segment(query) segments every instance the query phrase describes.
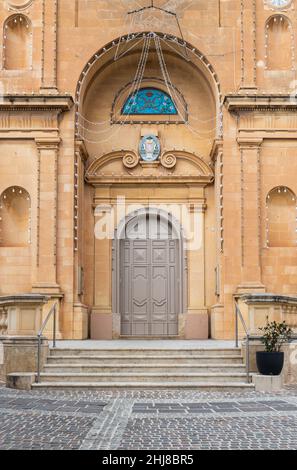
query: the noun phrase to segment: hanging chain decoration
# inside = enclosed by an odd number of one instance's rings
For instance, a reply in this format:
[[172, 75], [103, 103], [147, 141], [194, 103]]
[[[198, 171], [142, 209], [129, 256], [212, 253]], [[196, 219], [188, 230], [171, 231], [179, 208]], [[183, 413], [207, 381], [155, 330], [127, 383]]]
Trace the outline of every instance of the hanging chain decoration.
[[[170, 8], [177, 8], [177, 0], [167, 0], [166, 9], [155, 5], [155, 0], [151, 0], [150, 5], [136, 9], [127, 13], [127, 17], [130, 21], [129, 33], [120, 37], [118, 41], [114, 41], [113, 45], [115, 49], [114, 61], [118, 61], [134, 49], [141, 45], [141, 52], [137, 68], [134, 79], [130, 83], [130, 89], [127, 96], [131, 96], [131, 102], [132, 108], [136, 101], [138, 93], [141, 88], [148, 59], [150, 52], [154, 52], [157, 57], [163, 81], [166, 86], [168, 93], [176, 107], [177, 113], [192, 134], [195, 134], [198, 138], [211, 140], [211, 135], [216, 128], [217, 134], [221, 136], [222, 132], [222, 114], [221, 105], [217, 115], [209, 119], [202, 119], [196, 116], [192, 113], [188, 113], [188, 109], [177, 92], [172, 82], [166, 63], [162, 46], [172, 50], [184, 60], [191, 62], [191, 55], [197, 51], [190, 49], [184, 38], [177, 13], [168, 9]], [[77, 126], [78, 134], [86, 141], [93, 143], [111, 141], [120, 130], [121, 126], [111, 130], [112, 123], [110, 119], [102, 121], [89, 121], [77, 108]], [[178, 27], [180, 39], [168, 33], [168, 34], [149, 31], [135, 33], [138, 29], [136, 23], [140, 16], [147, 12], [155, 12], [160, 13], [167, 18], [174, 18]], [[200, 128], [198, 132], [190, 123], [191, 120], [202, 123], [214, 123], [209, 129], [204, 129]], [[117, 124], [122, 124], [129, 123], [131, 118], [128, 112], [122, 121]], [[102, 138], [102, 134], [106, 134], [106, 138]], [[156, 31], [156, 21], [153, 25]]]
[[[180, 37], [182, 41], [182, 45], [178, 42], [174, 45], [182, 49], [183, 53], [182, 53], [175, 47], [171, 45], [175, 52], [182, 56], [185, 60], [190, 61], [190, 60], [179, 18], [176, 12], [169, 10], [169, 9], [156, 6], [154, 2], [156, 0], [151, 0], [151, 5], [143, 7], [128, 12], [127, 15], [131, 18], [130, 23], [129, 31], [128, 35], [119, 39], [116, 50], [114, 60], [116, 61], [125, 55], [137, 46], [147, 35], [153, 34], [158, 29], [168, 24], [167, 19], [171, 17], [174, 21]], [[141, 24], [142, 29], [146, 28], [148, 29], [153, 27], [154, 31], [145, 32], [134, 33], [137, 28], [137, 24]], [[161, 13], [163, 20], [154, 16], [144, 18], [145, 13], [149, 13], [153, 13], [157, 12]], [[166, 35], [164, 35], [164, 40], [166, 40]], [[128, 44], [130, 46], [125, 49]], [[140, 41], [134, 41], [138, 39]]]
[[[161, 44], [161, 39], [158, 34], [152, 32], [143, 36], [143, 45], [141, 54], [133, 82], [131, 84], [129, 95], [133, 101], [131, 103], [132, 108], [136, 101], [138, 92], [141, 88], [145, 70], [151, 47], [151, 43], [154, 43], [162, 76], [168, 93], [176, 107], [178, 114], [191, 133], [202, 139], [209, 137], [213, 133], [213, 128], [203, 131], [201, 128], [198, 132], [193, 126], [191, 126], [188, 119], [184, 119], [187, 114], [187, 109], [185, 103], [183, 103], [172, 82], [165, 60]], [[98, 123], [89, 121], [80, 114], [78, 126], [79, 124], [80, 133], [85, 141], [92, 143], [98, 142], [95, 137], [110, 131], [110, 128], [105, 129], [91, 128], [92, 125], [97, 126], [104, 123]], [[119, 132], [119, 129], [115, 129], [105, 140], [100, 137], [100, 143], [109, 141], [113, 136]], [[208, 120], [201, 120], [192, 116], [198, 121], [206, 123], [206, 122], [216, 122], [216, 116]], [[131, 119], [129, 112], [121, 123], [124, 124]]]

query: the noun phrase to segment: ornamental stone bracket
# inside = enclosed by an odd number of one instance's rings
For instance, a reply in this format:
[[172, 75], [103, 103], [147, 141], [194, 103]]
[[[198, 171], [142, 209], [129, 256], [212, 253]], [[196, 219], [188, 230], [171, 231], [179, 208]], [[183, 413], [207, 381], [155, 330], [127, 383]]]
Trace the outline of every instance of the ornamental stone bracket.
[[210, 165], [202, 158], [189, 152], [177, 150], [165, 151], [157, 161], [153, 162], [145, 162], [133, 151], [118, 150], [94, 159], [87, 169], [86, 174], [86, 181], [91, 184], [95, 185], [126, 184], [147, 184], [145, 183], [156, 184], [164, 183], [171, 184], [195, 184], [203, 186], [213, 183], [214, 179], [214, 174]]
[[237, 142], [241, 150], [246, 150], [253, 149], [261, 147], [262, 144], [264, 139], [263, 138], [253, 137], [239, 137], [237, 140]]
[[8, 322], [8, 314], [7, 307], [3, 306], [0, 306], [0, 337], [1, 335], [3, 336], [7, 334]]
[[136, 167], [140, 164], [144, 168], [156, 168], [160, 165], [167, 169], [172, 169], [176, 166], [177, 162], [177, 156], [172, 153], [166, 152], [161, 155], [160, 159], [154, 162], [147, 162], [141, 161], [140, 157], [133, 152], [131, 152], [124, 155], [123, 160], [123, 164], [126, 168], [131, 169]]
[[75, 143], [75, 152], [77, 159], [77, 164], [79, 160], [83, 165], [86, 165], [89, 158], [88, 152], [85, 144], [84, 141], [80, 140], [76, 140]]

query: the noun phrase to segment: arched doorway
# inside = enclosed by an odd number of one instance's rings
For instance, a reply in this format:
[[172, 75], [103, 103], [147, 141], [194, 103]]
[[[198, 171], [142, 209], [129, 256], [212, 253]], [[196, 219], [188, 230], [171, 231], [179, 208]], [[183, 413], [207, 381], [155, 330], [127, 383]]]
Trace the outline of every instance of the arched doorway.
[[[115, 61], [116, 41], [99, 50], [86, 65], [78, 84], [76, 98], [76, 135], [78, 151], [75, 155], [76, 181], [75, 190], [75, 248], [78, 255], [77, 270], [83, 267], [86, 280], [82, 301], [91, 308], [91, 336], [95, 339], [116, 339], [122, 336], [173, 337], [177, 334], [179, 338], [208, 338], [209, 306], [215, 304], [215, 255], [215, 207], [217, 194], [213, 186], [214, 174], [211, 166], [214, 138], [220, 137], [222, 129], [222, 99], [218, 78], [208, 61], [196, 48], [187, 45], [190, 61], [171, 49], [171, 39], [162, 43], [163, 58], [170, 73], [171, 83], [167, 87], [156, 46], [158, 42], [157, 36], [148, 58], [139, 91], [139, 80], [134, 78], [143, 53], [143, 45], [132, 39], [134, 47]], [[134, 245], [141, 245], [145, 240], [128, 240], [128, 261], [125, 267], [122, 256], [125, 237], [112, 241], [113, 229], [125, 215], [134, 212], [135, 208], [151, 206], [167, 207], [166, 212], [176, 214], [174, 207], [182, 211], [176, 216], [185, 228], [184, 246], [189, 262], [183, 260], [182, 239], [173, 238], [174, 249], [165, 248], [163, 254], [167, 263], [162, 275], [159, 264], [156, 286], [163, 275], [167, 301], [160, 291], [153, 306], [154, 279], [151, 274], [158, 269], [153, 264], [154, 245], [161, 241], [146, 239], [147, 271], [143, 276], [143, 283], [148, 290], [136, 297], [132, 289], [141, 280], [141, 276], [134, 278], [136, 266]], [[141, 96], [145, 89], [168, 94], [180, 111], [177, 116], [168, 114], [144, 115], [138, 110], [130, 120], [122, 111], [134, 85]], [[141, 153], [141, 142], [151, 134], [159, 143], [159, 158], [153, 161]], [[106, 219], [110, 216], [109, 235], [103, 239], [94, 235], [93, 228], [99, 221], [97, 207], [101, 208]], [[199, 233], [189, 249], [189, 227], [183, 216], [183, 210], [189, 215], [189, 220], [199, 223]], [[168, 264], [169, 251], [175, 252], [176, 263], [174, 267]], [[168, 293], [170, 272], [174, 272], [172, 291], [176, 297]], [[86, 185], [81, 189], [79, 182], [79, 174], [85, 174]], [[84, 234], [80, 227], [91, 227]]]
[[121, 336], [139, 336], [156, 337], [177, 336], [179, 332], [179, 326], [178, 322], [179, 314], [183, 313], [183, 258], [182, 254], [183, 246], [181, 232], [170, 215], [156, 210], [145, 209], [130, 215], [118, 233], [118, 241], [119, 281], [116, 286], [121, 322]]

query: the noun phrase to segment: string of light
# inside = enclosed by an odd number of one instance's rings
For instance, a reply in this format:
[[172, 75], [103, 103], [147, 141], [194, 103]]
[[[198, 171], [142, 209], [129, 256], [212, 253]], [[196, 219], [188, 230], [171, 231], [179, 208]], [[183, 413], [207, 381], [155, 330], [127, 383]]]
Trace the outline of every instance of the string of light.
[[[149, 53], [151, 38], [146, 36], [143, 46], [141, 57], [136, 71], [135, 78], [132, 84], [130, 89], [130, 93], [132, 93], [133, 99], [136, 100], [137, 94], [140, 88], [142, 82], [147, 61]], [[115, 136], [119, 132], [121, 128], [120, 127], [112, 132], [110, 136], [104, 140], [100, 140], [100, 143], [104, 143], [107, 142]], [[94, 140], [88, 139], [84, 136], [84, 140], [88, 141], [90, 143], [99, 143]], [[89, 129], [88, 129], [83, 126], [79, 126], [84, 130], [90, 133]], [[129, 120], [129, 115], [127, 115], [123, 123]], [[134, 100], [133, 104], [136, 102]], [[94, 131], [92, 132], [99, 133]]]
[[[155, 40], [157, 53], [160, 65], [161, 70], [165, 81], [168, 92], [170, 95], [172, 100], [176, 102], [176, 103], [180, 100], [178, 96], [177, 96], [174, 88], [166, 65], [159, 38], [156, 34], [155, 36]], [[203, 137], [200, 132], [193, 128], [189, 123], [185, 121], [184, 123], [190, 131], [200, 137]], [[181, 113], [179, 107], [179, 105], [177, 105], [177, 109], [179, 116], [180, 114], [181, 119], [185, 119], [184, 118]], [[209, 129], [211, 130], [205, 132], [208, 134], [212, 133], [215, 129]]]

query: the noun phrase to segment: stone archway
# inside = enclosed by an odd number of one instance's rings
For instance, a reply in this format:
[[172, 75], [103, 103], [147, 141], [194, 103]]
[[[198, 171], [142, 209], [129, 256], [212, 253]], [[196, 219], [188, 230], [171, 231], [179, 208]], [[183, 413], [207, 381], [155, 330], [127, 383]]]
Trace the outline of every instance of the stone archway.
[[186, 279], [184, 273], [183, 238], [179, 225], [170, 214], [154, 208], [138, 210], [124, 219], [116, 231], [115, 242], [115, 258], [113, 292], [114, 290], [114, 311], [120, 315], [120, 332], [121, 336], [167, 337], [179, 335], [179, 316], [185, 312], [185, 291]]

